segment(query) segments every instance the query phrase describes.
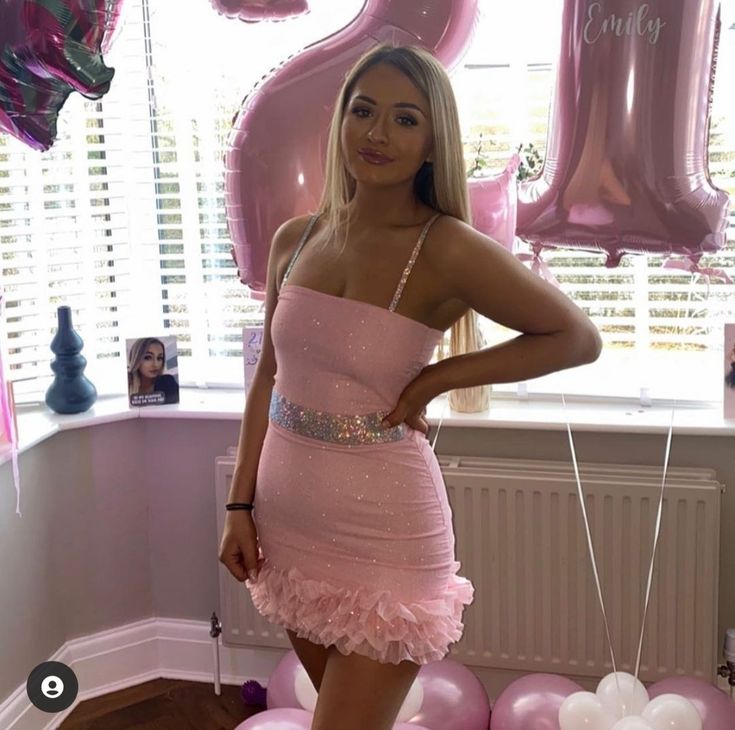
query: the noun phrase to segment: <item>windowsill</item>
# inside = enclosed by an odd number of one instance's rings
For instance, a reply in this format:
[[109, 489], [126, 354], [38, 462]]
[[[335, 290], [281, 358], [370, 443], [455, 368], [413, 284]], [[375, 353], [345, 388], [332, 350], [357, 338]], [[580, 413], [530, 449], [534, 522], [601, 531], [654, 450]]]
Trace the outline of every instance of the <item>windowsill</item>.
[[[540, 430], [566, 430], [567, 417], [573, 432], [591, 432], [667, 434], [674, 409], [673, 426], [675, 435], [721, 436], [735, 435], [735, 419], [725, 419], [722, 414], [722, 404], [715, 402], [696, 405], [663, 403], [645, 407], [632, 401], [578, 400], [568, 396], [566, 412], [559, 397], [537, 397], [525, 401], [493, 391], [488, 411], [470, 414], [448, 411], [446, 394], [439, 396], [427, 406], [427, 421], [435, 428], [442, 416], [441, 428], [465, 427]], [[245, 393], [240, 389], [208, 389], [180, 388], [180, 403], [160, 406], [130, 407], [126, 395], [100, 397], [90, 410], [80, 414], [60, 415], [51, 411], [44, 405], [19, 406], [17, 415], [20, 454], [60, 431], [137, 418], [240, 420], [244, 409]], [[10, 448], [0, 446], [0, 465], [10, 459]]]

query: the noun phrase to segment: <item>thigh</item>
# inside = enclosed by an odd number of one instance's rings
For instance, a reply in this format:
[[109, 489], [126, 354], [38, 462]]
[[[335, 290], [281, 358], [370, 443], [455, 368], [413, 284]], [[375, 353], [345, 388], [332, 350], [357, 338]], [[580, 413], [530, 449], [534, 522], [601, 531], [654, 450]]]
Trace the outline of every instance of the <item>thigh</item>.
[[392, 730], [397, 716], [421, 665], [410, 661], [403, 661], [398, 664], [380, 663], [365, 656], [354, 653], [346, 656], [331, 646], [314, 715], [312, 730]]
[[298, 657], [310, 678], [318, 694], [319, 693], [323, 674], [325, 669], [329, 648], [314, 643], [304, 638], [299, 638], [291, 629], [285, 629]]

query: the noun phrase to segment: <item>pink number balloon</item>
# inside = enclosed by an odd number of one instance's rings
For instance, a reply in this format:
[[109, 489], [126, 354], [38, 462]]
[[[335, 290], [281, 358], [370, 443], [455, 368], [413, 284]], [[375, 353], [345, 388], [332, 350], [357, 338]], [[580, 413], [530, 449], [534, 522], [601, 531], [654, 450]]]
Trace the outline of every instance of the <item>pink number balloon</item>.
[[74, 89], [91, 99], [99, 98], [108, 91], [115, 70], [104, 65], [101, 53], [108, 49], [120, 15], [123, 0], [4, 0], [0, 5], [0, 130], [8, 132], [35, 149], [46, 150], [52, 145], [56, 135], [56, 123], [59, 111]]
[[231, 18], [238, 18], [245, 22], [259, 22], [265, 20], [281, 20], [298, 16], [308, 12], [308, 3], [304, 0], [211, 0], [212, 5], [219, 13]]
[[398, 2], [394, 0], [366, 0], [361, 13], [345, 28], [304, 50], [278, 69], [246, 97], [234, 122], [225, 159], [225, 195], [228, 225], [241, 281], [257, 293], [265, 290], [268, 253], [272, 236], [279, 225], [287, 219], [314, 209], [318, 202], [323, 180], [322, 170], [329, 123], [337, 92], [345, 73], [362, 54], [380, 42], [419, 45], [429, 50], [449, 69], [458, 61], [470, 41], [477, 19], [477, 0], [423, 0], [415, 2]]
[[546, 159], [540, 175], [519, 185], [517, 234], [524, 239], [552, 247], [571, 247], [607, 253], [606, 267], [617, 267], [623, 254], [640, 252], [684, 254], [696, 262], [703, 253], [716, 251], [724, 245], [727, 220], [728, 194], [714, 187], [709, 177], [707, 143], [720, 20], [718, 0], [604, 0], [565, 0], [557, 81], [548, 135]]

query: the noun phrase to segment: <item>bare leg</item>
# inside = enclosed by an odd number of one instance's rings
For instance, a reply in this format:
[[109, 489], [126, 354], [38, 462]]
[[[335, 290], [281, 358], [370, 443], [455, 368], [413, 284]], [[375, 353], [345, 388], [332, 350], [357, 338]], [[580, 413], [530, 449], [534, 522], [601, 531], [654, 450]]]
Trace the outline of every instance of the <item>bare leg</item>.
[[345, 656], [332, 645], [329, 652], [312, 724], [311, 730], [392, 730], [401, 707], [410, 688], [422, 665], [406, 660], [398, 664], [380, 663], [367, 657], [355, 653]]
[[323, 674], [325, 669], [329, 648], [324, 646], [315, 644], [304, 638], [299, 638], [293, 630], [285, 629], [298, 657], [310, 678], [317, 692], [319, 692]]

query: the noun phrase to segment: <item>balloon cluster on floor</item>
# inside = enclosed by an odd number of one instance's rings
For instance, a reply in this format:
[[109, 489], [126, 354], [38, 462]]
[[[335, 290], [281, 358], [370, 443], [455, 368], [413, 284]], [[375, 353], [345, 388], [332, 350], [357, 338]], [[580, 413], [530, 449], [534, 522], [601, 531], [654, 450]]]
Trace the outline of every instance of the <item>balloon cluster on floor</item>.
[[8, 132], [36, 150], [48, 150], [56, 140], [58, 115], [71, 92], [76, 91], [90, 99], [100, 99], [109, 89], [115, 71], [103, 63], [102, 54], [107, 52], [116, 29], [123, 0], [1, 0], [0, 5], [0, 131]]
[[[422, 666], [401, 707], [394, 730], [487, 730], [490, 720], [490, 730], [724, 730], [735, 727], [735, 703], [725, 692], [697, 678], [683, 676], [667, 678], [651, 685], [648, 689], [632, 675], [624, 672], [611, 673], [602, 679], [594, 693], [586, 691], [577, 683], [559, 675], [538, 673], [525, 676], [513, 682], [499, 695], [492, 708], [483, 685], [465, 665], [448, 658]], [[267, 708], [237, 726], [236, 730], [310, 730], [318, 695], [295, 651], [288, 651], [271, 674], [266, 691], [256, 691], [251, 680], [243, 689], [243, 698], [250, 704], [266, 704]]]
[[712, 685], [697, 678], [680, 676], [663, 679], [651, 685], [648, 689], [632, 675], [623, 672], [609, 674], [601, 680], [595, 693], [585, 691], [577, 683], [558, 675], [540, 673], [526, 676], [510, 684], [498, 698], [492, 709], [490, 730], [633, 730], [722, 730], [735, 727], [735, 704], [727, 694]]
[[[466, 666], [448, 657], [440, 661], [422, 665], [402, 705], [394, 730], [487, 730], [490, 713], [490, 706], [486, 692], [480, 681]], [[294, 651], [288, 651], [270, 676], [266, 694], [267, 710], [257, 714], [237, 726], [236, 730], [310, 730], [317, 699], [317, 693], [307, 673]]]

